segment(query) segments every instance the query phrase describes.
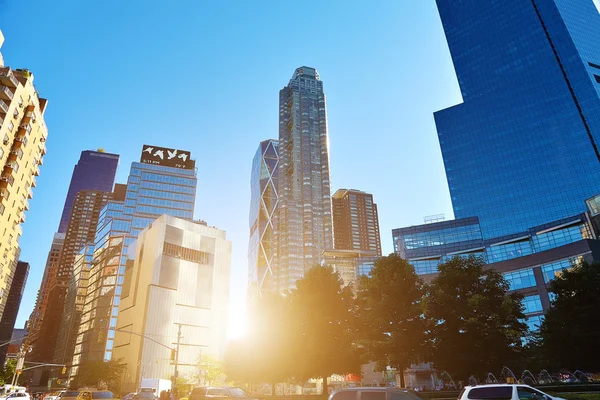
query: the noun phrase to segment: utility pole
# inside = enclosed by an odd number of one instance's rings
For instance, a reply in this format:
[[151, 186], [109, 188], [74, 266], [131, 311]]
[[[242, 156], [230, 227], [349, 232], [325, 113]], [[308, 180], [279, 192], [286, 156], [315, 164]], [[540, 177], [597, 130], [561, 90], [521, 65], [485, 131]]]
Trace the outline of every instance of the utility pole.
[[174, 394], [174, 398], [176, 399], [178, 398], [177, 387], [177, 380], [179, 372], [178, 369], [179, 359], [179, 355], [180, 343], [182, 336], [181, 332], [182, 326], [179, 322], [178, 327], [177, 340], [176, 347], [174, 365], [174, 375], [172, 387], [172, 393]]

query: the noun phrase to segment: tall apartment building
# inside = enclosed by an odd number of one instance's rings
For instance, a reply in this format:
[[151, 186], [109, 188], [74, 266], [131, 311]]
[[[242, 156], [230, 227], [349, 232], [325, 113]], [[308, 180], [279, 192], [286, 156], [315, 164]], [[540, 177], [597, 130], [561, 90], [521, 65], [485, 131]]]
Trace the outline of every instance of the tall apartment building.
[[600, 15], [592, 0], [505, 0], [498, 2], [475, 0], [436, 0], [464, 102], [434, 114], [455, 216], [460, 219], [478, 215], [484, 239], [508, 235], [585, 212], [584, 201], [600, 192], [600, 46]]
[[[67, 261], [83, 247], [86, 243], [81, 244], [83, 236], [75, 237], [70, 240], [70, 247], [65, 254], [66, 258], [60, 271], [56, 263], [62, 252], [62, 246], [73, 207], [74, 198], [80, 191], [87, 190], [106, 192], [112, 192], [119, 159], [117, 154], [106, 153], [102, 150], [95, 151], [87, 150], [81, 152], [80, 158], [74, 167], [60, 221], [59, 228], [51, 247], [45, 268], [44, 275], [38, 294], [35, 306], [28, 323], [29, 334], [27, 339], [34, 349], [38, 349], [45, 354], [30, 353], [29, 358], [37, 360], [42, 358], [48, 362], [51, 362], [53, 349], [46, 345], [42, 351], [37, 345], [50, 295], [51, 289], [59, 285], [63, 292], [70, 277], [70, 266]], [[62, 311], [54, 307], [52, 316], [57, 317]], [[56, 331], [52, 327], [52, 336], [56, 337]], [[41, 371], [37, 371], [35, 375], [39, 377]], [[87, 223], [84, 219], [82, 223]], [[89, 241], [89, 236], [85, 237]]]
[[[80, 250], [80, 252], [76, 255], [65, 298], [62, 318], [60, 322], [54, 353], [53, 363], [65, 365], [70, 369], [74, 351], [82, 313], [85, 300], [85, 293], [88, 285], [89, 273], [92, 267], [94, 244], [89, 244]], [[62, 376], [62, 371], [57, 372], [53, 375], [58, 378]]]
[[101, 149], [97, 151], [86, 150], [81, 152], [80, 158], [74, 168], [64, 205], [58, 230], [59, 233], [64, 233], [67, 229], [75, 196], [82, 190], [87, 190], [107, 192], [112, 192], [119, 160], [119, 155], [115, 154], [107, 153]]
[[48, 301], [42, 321], [37, 344], [28, 355], [29, 360], [40, 362], [53, 362], [60, 325], [63, 318], [63, 314], [67, 289], [70, 277], [72, 273], [76, 256], [83, 247], [94, 240], [100, 211], [112, 197], [112, 193], [99, 191], [91, 191], [85, 190], [77, 193], [72, 204], [71, 213], [58, 263], [58, 268], [56, 272], [56, 277], [49, 288]]
[[279, 196], [277, 218], [278, 228], [275, 237], [277, 243], [276, 256], [280, 290], [284, 290], [295, 286], [295, 282], [303, 277], [306, 270], [320, 263], [324, 249], [333, 248], [332, 215], [326, 102], [322, 82], [315, 68], [299, 67], [294, 73], [288, 85], [281, 90], [279, 96], [279, 157], [277, 191]]
[[332, 196], [334, 231], [334, 246], [336, 250], [360, 250], [374, 253], [375, 256], [381, 256], [381, 247], [377, 206], [374, 202], [372, 194], [353, 189], [340, 189]]
[[60, 257], [65, 237], [65, 233], [55, 233], [47, 259], [41, 283], [38, 292], [35, 306], [29, 318], [27, 325], [28, 332], [27, 343], [34, 349], [38, 348], [37, 344], [40, 337], [40, 331], [45, 313], [48, 305], [50, 288], [54, 286], [56, 281], [59, 265]]
[[116, 327], [129, 247], [143, 230], [149, 226], [161, 215], [165, 214], [189, 220], [193, 219], [194, 206], [197, 181], [194, 161], [189, 152], [173, 149], [144, 145], [140, 161], [132, 163], [124, 202], [110, 201], [101, 212], [95, 238], [92, 265], [89, 273], [83, 309], [70, 370], [69, 378], [76, 376], [80, 364], [88, 360], [111, 360], [114, 346], [114, 331], [110, 329]]
[[[34, 77], [30, 71], [22, 69], [12, 69], [4, 64], [0, 54], [0, 317], [1, 319], [18, 261], [19, 249], [19, 242], [22, 232], [20, 224], [25, 222], [25, 211], [29, 209], [28, 199], [32, 198], [32, 188], [36, 186], [36, 178], [39, 174], [39, 166], [46, 151], [46, 140], [48, 132], [44, 122], [43, 116], [48, 100], [39, 97], [33, 83]], [[0, 32], [0, 47], [4, 38]]]
[[[5, 309], [0, 322], [0, 343], [5, 343], [11, 341], [15, 324], [19, 310], [23, 293], [29, 272], [29, 263], [21, 261], [18, 261], [17, 265], [8, 296]], [[8, 347], [3, 345], [0, 349], [0, 365], [4, 366], [6, 359], [7, 351]]]
[[275, 224], [278, 200], [277, 187], [277, 170], [279, 158], [278, 153], [278, 141], [272, 139], [261, 142], [253, 160], [251, 176], [250, 230], [250, 234], [248, 258], [249, 265], [248, 296], [260, 295], [263, 291], [277, 290], [278, 277], [274, 259], [275, 251], [274, 235], [277, 228]]
[[[197, 380], [202, 357], [209, 356], [222, 361], [226, 344], [229, 295], [231, 244], [226, 238], [226, 232], [200, 223], [163, 215], [142, 232], [128, 254], [115, 335], [114, 358], [121, 359], [127, 366], [123, 381], [123, 391], [136, 391], [140, 386], [142, 378], [171, 379], [174, 373], [169, 347], [177, 348], [178, 334], [182, 335], [178, 352], [179, 376], [189, 382]], [[127, 333], [133, 332], [157, 339], [161, 344]]]

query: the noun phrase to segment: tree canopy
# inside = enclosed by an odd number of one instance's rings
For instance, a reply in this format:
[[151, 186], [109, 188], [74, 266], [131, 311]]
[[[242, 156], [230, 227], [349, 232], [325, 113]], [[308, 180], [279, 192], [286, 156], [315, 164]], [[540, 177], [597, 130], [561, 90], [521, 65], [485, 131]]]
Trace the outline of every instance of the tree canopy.
[[[427, 330], [427, 322], [423, 313], [422, 302], [425, 291], [423, 283], [416, 274], [413, 266], [396, 254], [392, 254], [387, 257], [381, 257], [375, 263], [370, 276], [361, 277], [358, 293], [362, 326], [361, 338], [370, 361], [376, 361], [379, 369], [384, 370], [388, 365], [402, 371], [414, 363], [418, 363], [428, 359]], [[403, 372], [399, 375], [403, 381]]]
[[358, 345], [358, 320], [357, 305], [351, 287], [342, 287], [340, 276], [327, 266], [315, 266], [305, 273], [305, 277], [297, 281], [296, 288], [290, 292], [290, 334], [293, 354], [287, 363], [293, 377], [303, 381], [309, 378], [324, 378], [324, 393], [328, 393], [326, 378], [334, 374], [360, 374], [363, 359], [362, 350]]
[[564, 271], [550, 282], [549, 289], [556, 296], [550, 308], [546, 314], [540, 328], [539, 343], [543, 359], [548, 363], [549, 367], [554, 369], [565, 368], [574, 370], [578, 369], [586, 371], [600, 371], [600, 325], [598, 321], [600, 314], [600, 264], [589, 265], [585, 263]]
[[107, 389], [114, 393], [120, 393], [121, 381], [123, 373], [126, 371], [127, 366], [120, 360], [112, 360], [110, 361], [89, 361], [81, 365], [79, 369], [78, 374], [75, 379], [71, 382], [71, 388], [75, 389], [86, 386], [95, 387], [102, 389], [106, 388]]
[[490, 371], [500, 371], [503, 366], [518, 361], [522, 347], [522, 337], [527, 333], [527, 326], [522, 322], [524, 318], [521, 296], [515, 293], [508, 294], [509, 286], [507, 282], [499, 272], [493, 269], [487, 269], [482, 258], [471, 256], [467, 258], [456, 257], [439, 266], [439, 275], [431, 282], [425, 302], [425, 314], [432, 321], [431, 334], [431, 352], [430, 359], [440, 371], [448, 371], [453, 375], [465, 380], [472, 374], [484, 374]]

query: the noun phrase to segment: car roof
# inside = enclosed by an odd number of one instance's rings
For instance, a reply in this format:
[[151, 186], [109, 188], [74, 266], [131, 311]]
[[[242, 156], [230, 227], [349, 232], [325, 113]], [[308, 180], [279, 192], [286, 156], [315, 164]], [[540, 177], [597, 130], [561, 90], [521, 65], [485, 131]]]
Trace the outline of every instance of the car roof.
[[503, 383], [501, 384], [489, 384], [473, 385], [465, 386], [465, 389], [477, 388], [484, 387], [508, 387], [519, 386], [532, 387], [526, 384], [513, 384]]
[[362, 387], [346, 388], [336, 389], [335, 392], [350, 391], [368, 390], [383, 391], [397, 391], [408, 392], [412, 391], [411, 389], [394, 387], [390, 387], [368, 386], [364, 386], [366, 387]]

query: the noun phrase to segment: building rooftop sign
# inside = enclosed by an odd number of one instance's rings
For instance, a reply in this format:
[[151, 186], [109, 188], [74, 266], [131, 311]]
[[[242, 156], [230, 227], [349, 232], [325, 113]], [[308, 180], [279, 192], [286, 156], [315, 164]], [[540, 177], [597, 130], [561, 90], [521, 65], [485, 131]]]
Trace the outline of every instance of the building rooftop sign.
[[165, 166], [184, 169], [195, 169], [195, 161], [191, 159], [191, 152], [180, 150], [149, 145], [143, 145], [143, 149], [141, 155], [140, 162], [149, 164]]

